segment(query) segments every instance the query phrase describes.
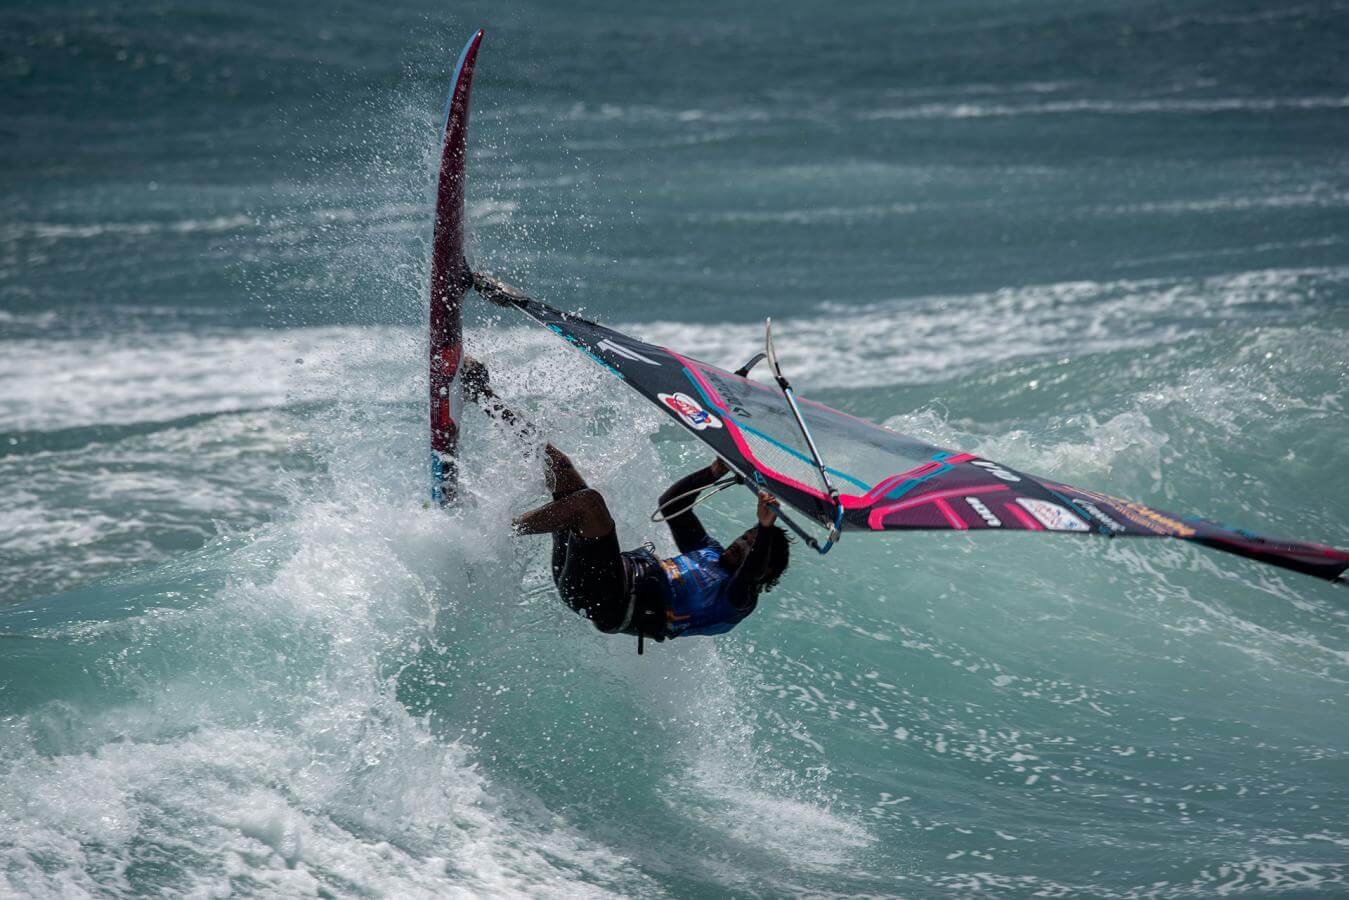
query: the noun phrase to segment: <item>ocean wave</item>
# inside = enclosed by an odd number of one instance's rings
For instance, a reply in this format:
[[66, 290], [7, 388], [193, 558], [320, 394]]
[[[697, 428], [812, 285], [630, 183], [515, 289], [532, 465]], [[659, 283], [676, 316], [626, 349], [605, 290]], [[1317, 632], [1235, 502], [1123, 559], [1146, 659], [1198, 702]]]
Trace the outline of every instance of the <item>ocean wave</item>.
[[914, 214], [924, 209], [921, 205], [910, 203], [890, 203], [886, 204], [866, 204], [854, 206], [815, 206], [807, 208], [779, 210], [737, 210], [693, 214], [688, 217], [694, 222], [727, 222], [732, 223], [809, 225], [826, 224], [844, 224]]
[[136, 566], [159, 563], [225, 535], [244, 532], [273, 519], [295, 485], [306, 480], [314, 464], [296, 448], [306, 430], [300, 411], [264, 410], [195, 417], [118, 430], [80, 429], [55, 442], [40, 434], [0, 440], [0, 484], [11, 485], [10, 500], [0, 518], [0, 602], [13, 602], [57, 594], [74, 586], [122, 573]]
[[[167, 421], [191, 415], [287, 407], [297, 386], [335, 377], [339, 365], [358, 364], [361, 357], [387, 353], [385, 348], [414, 342], [408, 329], [327, 327], [314, 329], [171, 332], [134, 338], [114, 337], [7, 341], [0, 365], [0, 432], [18, 433], [107, 424]], [[375, 392], [391, 401], [413, 396], [409, 385], [386, 383]]]
[[1144, 99], [1131, 100], [1079, 99], [1023, 104], [993, 103], [937, 103], [873, 110], [860, 114], [859, 118], [907, 120], [1004, 118], [1030, 116], [1084, 114], [1130, 116], [1184, 114], [1219, 114], [1230, 113], [1255, 114], [1279, 111], [1317, 111], [1349, 108], [1349, 96], [1307, 96], [1303, 97], [1239, 97]]
[[[949, 379], [1020, 358], [1078, 356], [1171, 344], [1211, 329], [1242, 322], [1252, 325], [1311, 324], [1326, 308], [1323, 298], [1349, 280], [1349, 267], [1254, 270], [1198, 279], [1147, 279], [1031, 285], [969, 295], [937, 295], [861, 305], [821, 303], [821, 313], [778, 319], [779, 353], [798, 383], [814, 389], [871, 388]], [[129, 340], [120, 337], [28, 339], [6, 342], [0, 365], [0, 432], [42, 431], [99, 424], [167, 421], [189, 415], [273, 408], [330, 396], [334, 378], [369, 401], [396, 403], [420, 396], [418, 357], [423, 339], [416, 330], [399, 327], [334, 326], [283, 330], [255, 329], [201, 333], [168, 332]], [[653, 320], [638, 324], [614, 323], [651, 342], [677, 347], [707, 361], [734, 368], [762, 344], [761, 325]], [[511, 359], [550, 348], [549, 335], [529, 328], [513, 328]], [[359, 369], [365, 374], [356, 384], [337, 373]], [[487, 331], [472, 325], [469, 340], [483, 341]]]
[[[134, 614], [119, 611], [94, 633], [81, 620], [29, 632], [49, 651], [42, 664], [60, 666], [60, 647], [82, 647], [99, 658], [111, 647], [127, 648], [103, 665], [101, 684], [81, 684], [88, 693], [31, 710], [7, 730], [0, 758], [0, 841], [6, 844], [5, 890], [30, 895], [244, 890], [262, 894], [344, 893], [605, 896], [650, 887], [624, 860], [530, 797], [481, 771], [471, 742], [439, 741], [401, 705], [384, 670], [434, 634], [435, 613], [424, 594], [445, 562], [427, 551], [433, 516], [400, 514], [402, 550], [386, 555], [369, 542], [375, 531], [349, 528], [335, 505], [320, 501], [279, 531], [242, 548], [221, 548], [192, 560], [190, 571], [214, 585], [185, 601], [180, 591], [157, 593], [142, 581], [123, 588]], [[158, 862], [147, 870], [133, 871], [148, 855]], [[374, 504], [364, 512], [391, 524]]]
[[1349, 192], [1323, 184], [1307, 186], [1295, 192], [1283, 193], [1225, 196], [1197, 199], [1144, 202], [1096, 208], [1097, 211], [1111, 215], [1145, 213], [1173, 213], [1177, 214], [1223, 212], [1257, 209], [1326, 208], [1349, 205]]
[[201, 219], [185, 219], [167, 222], [115, 222], [82, 224], [34, 222], [30, 223], [13, 223], [0, 229], [0, 241], [9, 241], [21, 238], [32, 238], [43, 240], [85, 239], [110, 235], [144, 236], [160, 233], [190, 234], [200, 232], [213, 233], [234, 231], [257, 223], [253, 218], [245, 215], [230, 215]]
[[1250, 12], [1210, 13], [1189, 13], [1168, 18], [1158, 23], [1154, 28], [1163, 31], [1195, 26], [1204, 27], [1216, 27], [1236, 26], [1270, 22], [1292, 18], [1316, 18], [1316, 14], [1331, 14], [1344, 8], [1342, 4], [1317, 2], [1305, 4], [1288, 4], [1279, 8], [1255, 10]]
[[[0, 834], [16, 836], [5, 849], [4, 888], [27, 894], [184, 892], [599, 895], [739, 890], [775, 894], [850, 891], [1144, 893], [1164, 879], [1177, 896], [1340, 883], [1338, 829], [1310, 805], [1333, 800], [1327, 779], [1280, 775], [1292, 760], [1339, 759], [1334, 734], [1305, 730], [1299, 704], [1246, 704], [1255, 690], [1330, 700], [1343, 692], [1345, 658], [1329, 598], [1176, 543], [1024, 540], [938, 535], [846, 540], [826, 559], [797, 558], [789, 581], [731, 638], [648, 647], [599, 634], [555, 599], [544, 541], [511, 537], [509, 517], [544, 496], [535, 463], [470, 409], [465, 454], [465, 507], [450, 513], [425, 508], [424, 348], [413, 329], [337, 328], [235, 334], [237, 352], [208, 360], [258, 410], [217, 415], [87, 448], [103, 504], [131, 495], [140, 509], [200, 481], [206, 515], [243, 513], [236, 495], [295, 440], [313, 472], [277, 485], [270, 520], [155, 566], [0, 611], [0, 630], [21, 650], [0, 658], [7, 724], [0, 747]], [[1221, 492], [1227, 416], [1249, 415], [1274, 437], [1318, 409], [1319, 375], [1341, 345], [1316, 296], [1349, 275], [1333, 269], [1241, 272], [1219, 278], [1064, 284], [880, 305], [784, 320], [783, 350], [803, 333], [864, 373], [867, 359], [846, 349], [878, 327], [950, 328], [946, 315], [990, 317], [979, 339], [1027, 340], [995, 363], [900, 364], [877, 408], [892, 426], [1103, 487], [1160, 488], [1179, 433], [1206, 490]], [[654, 481], [706, 461], [700, 446], [658, 439], [661, 420], [617, 390], [612, 378], [544, 331], [496, 325], [469, 330], [503, 395], [522, 406], [609, 499], [625, 547], [648, 537], [670, 553], [670, 538], [648, 521]], [[1103, 883], [1062, 863], [1079, 821], [1106, 816], [1118, 844], [1148, 852]], [[143, 371], [192, 364], [190, 335], [140, 336], [129, 380], [107, 392], [120, 417], [133, 418]], [[631, 328], [657, 340], [738, 358], [757, 347], [759, 329], [668, 322]], [[1051, 389], [1056, 376], [1102, 379], [1101, 416], [1065, 409]], [[24, 534], [59, 559], [59, 532], [78, 516], [35, 502]], [[844, 391], [850, 374], [806, 359], [814, 345], [795, 348], [798, 387]], [[743, 529], [745, 507], [726, 497], [699, 509], [714, 534]], [[958, 412], [923, 401], [906, 410], [900, 387], [927, 372]], [[219, 385], [166, 400], [154, 414], [220, 405]], [[1267, 496], [1325, 487], [1295, 468]], [[1294, 840], [1298, 865], [1242, 848]], [[77, 456], [42, 463], [82, 491]], [[1150, 349], [1126, 378], [1113, 368], [1144, 337]], [[1062, 348], [1085, 335], [1097, 349], [1063, 365]], [[44, 349], [98, 350], [102, 343], [45, 342]], [[69, 381], [55, 364], [43, 370], [53, 392]], [[1015, 426], [999, 391], [1014, 391]], [[1130, 306], [1156, 330], [1125, 321]], [[1201, 873], [1191, 860], [1230, 861]]]
[[[423, 228], [432, 206], [429, 201], [425, 205], [385, 201], [368, 208], [333, 206], [264, 215], [238, 213], [164, 221], [55, 222], [13, 221], [0, 225], [0, 244], [24, 241], [79, 241], [108, 237], [146, 237], [159, 235], [226, 234], [252, 230], [288, 243], [338, 225], [358, 226], [375, 231], [392, 231], [398, 233]], [[500, 225], [509, 221], [518, 204], [514, 201], [478, 200], [468, 203], [467, 213], [480, 226]]]
[[[866, 388], [943, 379], [999, 365], [1016, 358], [1083, 355], [1166, 345], [1226, 323], [1274, 324], [1283, 321], [1311, 321], [1324, 307], [1322, 292], [1349, 280], [1349, 268], [1328, 268], [1242, 272], [1202, 279], [1151, 279], [1063, 283], [1012, 288], [971, 295], [933, 296], [863, 305], [823, 304], [825, 314], [779, 320], [776, 327], [778, 352], [797, 383], [819, 388]], [[760, 325], [704, 325], [657, 320], [635, 327], [635, 333], [655, 342], [682, 348], [702, 359], [728, 365], [753, 353], [762, 340]]]

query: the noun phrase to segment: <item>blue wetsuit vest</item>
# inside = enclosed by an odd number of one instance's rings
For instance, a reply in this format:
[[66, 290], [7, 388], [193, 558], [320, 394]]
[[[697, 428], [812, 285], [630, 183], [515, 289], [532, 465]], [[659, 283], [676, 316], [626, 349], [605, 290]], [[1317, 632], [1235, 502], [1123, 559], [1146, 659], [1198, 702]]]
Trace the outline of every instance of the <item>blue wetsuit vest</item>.
[[728, 632], [753, 611], [755, 602], [744, 608], [735, 606], [730, 600], [735, 578], [720, 565], [722, 547], [709, 537], [699, 549], [659, 562], [667, 584], [667, 621], [665, 638], [689, 635], [715, 635]]

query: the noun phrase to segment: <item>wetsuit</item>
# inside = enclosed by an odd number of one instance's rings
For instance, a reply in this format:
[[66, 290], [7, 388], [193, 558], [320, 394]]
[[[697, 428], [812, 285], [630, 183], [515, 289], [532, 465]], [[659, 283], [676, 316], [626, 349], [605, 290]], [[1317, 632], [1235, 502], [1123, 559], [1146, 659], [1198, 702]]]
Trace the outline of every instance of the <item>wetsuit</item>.
[[[662, 561], [648, 548], [621, 552], [615, 532], [590, 540], [565, 532], [553, 533], [552, 574], [562, 599], [570, 608], [590, 619], [601, 632], [638, 634], [658, 641], [684, 634], [721, 634], [752, 612], [757, 601], [759, 573], [764, 569], [769, 541], [759, 539], [762, 526], [756, 526], [755, 540], [734, 574], [722, 569], [719, 560], [723, 548], [711, 538], [690, 509], [666, 520], [681, 555]], [[660, 498], [661, 506], [684, 493], [712, 485], [718, 478], [708, 467], [677, 480]]]
[[561, 597], [570, 608], [591, 620], [599, 630], [610, 633], [623, 631], [628, 612], [629, 589], [628, 566], [620, 549], [615, 530], [603, 536], [587, 540], [571, 532], [553, 532], [552, 537], [552, 575]]

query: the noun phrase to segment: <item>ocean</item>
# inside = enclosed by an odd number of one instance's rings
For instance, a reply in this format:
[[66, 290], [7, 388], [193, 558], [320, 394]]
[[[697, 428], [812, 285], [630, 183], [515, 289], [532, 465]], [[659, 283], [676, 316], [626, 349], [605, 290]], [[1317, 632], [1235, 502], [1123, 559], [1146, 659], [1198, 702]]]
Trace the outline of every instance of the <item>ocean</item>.
[[[484, 26], [469, 139], [470, 260], [546, 301], [732, 369], [758, 349], [770, 314], [784, 367], [801, 393], [915, 436], [1069, 483], [1274, 534], [1349, 547], [1349, 67], [1349, 3], [1218, 0], [686, 3], [317, 3], [295, 8], [242, 0], [135, 4], [53, 1], [0, 7], [0, 894], [11, 896], [1092, 897], [1333, 896], [1349, 892], [1349, 620], [1344, 587], [1176, 542], [935, 533], [848, 537], [825, 558], [798, 544], [782, 584], [730, 635], [652, 645], [600, 634], [557, 602], [542, 539], [512, 537], [509, 518], [545, 498], [539, 475], [481, 414], [465, 420], [463, 509], [428, 509], [425, 326], [433, 181], [448, 73], [470, 32]], [[527, 412], [609, 499], [624, 546], [671, 541], [649, 518], [657, 493], [708, 455], [582, 356], [521, 318], [473, 301], [465, 332], [504, 396]], [[748, 497], [729, 491], [699, 509], [713, 534], [734, 536], [753, 516]]]

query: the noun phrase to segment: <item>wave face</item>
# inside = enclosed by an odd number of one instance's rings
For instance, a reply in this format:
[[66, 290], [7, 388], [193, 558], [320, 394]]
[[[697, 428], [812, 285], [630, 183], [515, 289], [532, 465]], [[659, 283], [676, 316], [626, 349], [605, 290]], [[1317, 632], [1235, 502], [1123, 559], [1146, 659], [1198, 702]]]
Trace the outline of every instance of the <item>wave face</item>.
[[[800, 546], [781, 586], [731, 635], [648, 646], [600, 635], [556, 601], [540, 540], [510, 537], [509, 517], [544, 498], [538, 475], [510, 437], [471, 415], [465, 436], [467, 506], [449, 513], [426, 508], [424, 287], [436, 120], [453, 45], [479, 21], [408, 3], [370, 18], [340, 5], [308, 31], [256, 4], [199, 12], [0, 10], [0, 503], [0, 894], [347, 896], [1090, 896], [1339, 895], [1347, 890], [1344, 690], [1349, 679], [1343, 588], [1178, 543], [927, 534], [848, 539], [822, 560]], [[551, 301], [711, 362], [733, 367], [756, 351], [770, 313], [784, 364], [803, 393], [920, 437], [1080, 485], [1264, 531], [1349, 546], [1345, 457], [1349, 340], [1342, 4], [1186, 3], [1157, 8], [977, 3], [947, 10], [907, 4], [580, 11], [494, 10], [477, 82], [470, 211], [476, 261]], [[705, 456], [604, 373], [547, 333], [475, 308], [467, 338], [498, 384], [607, 496], [625, 546], [671, 542], [648, 518], [656, 493]], [[742, 497], [723, 495], [700, 509], [714, 534], [733, 536], [751, 515]]]

